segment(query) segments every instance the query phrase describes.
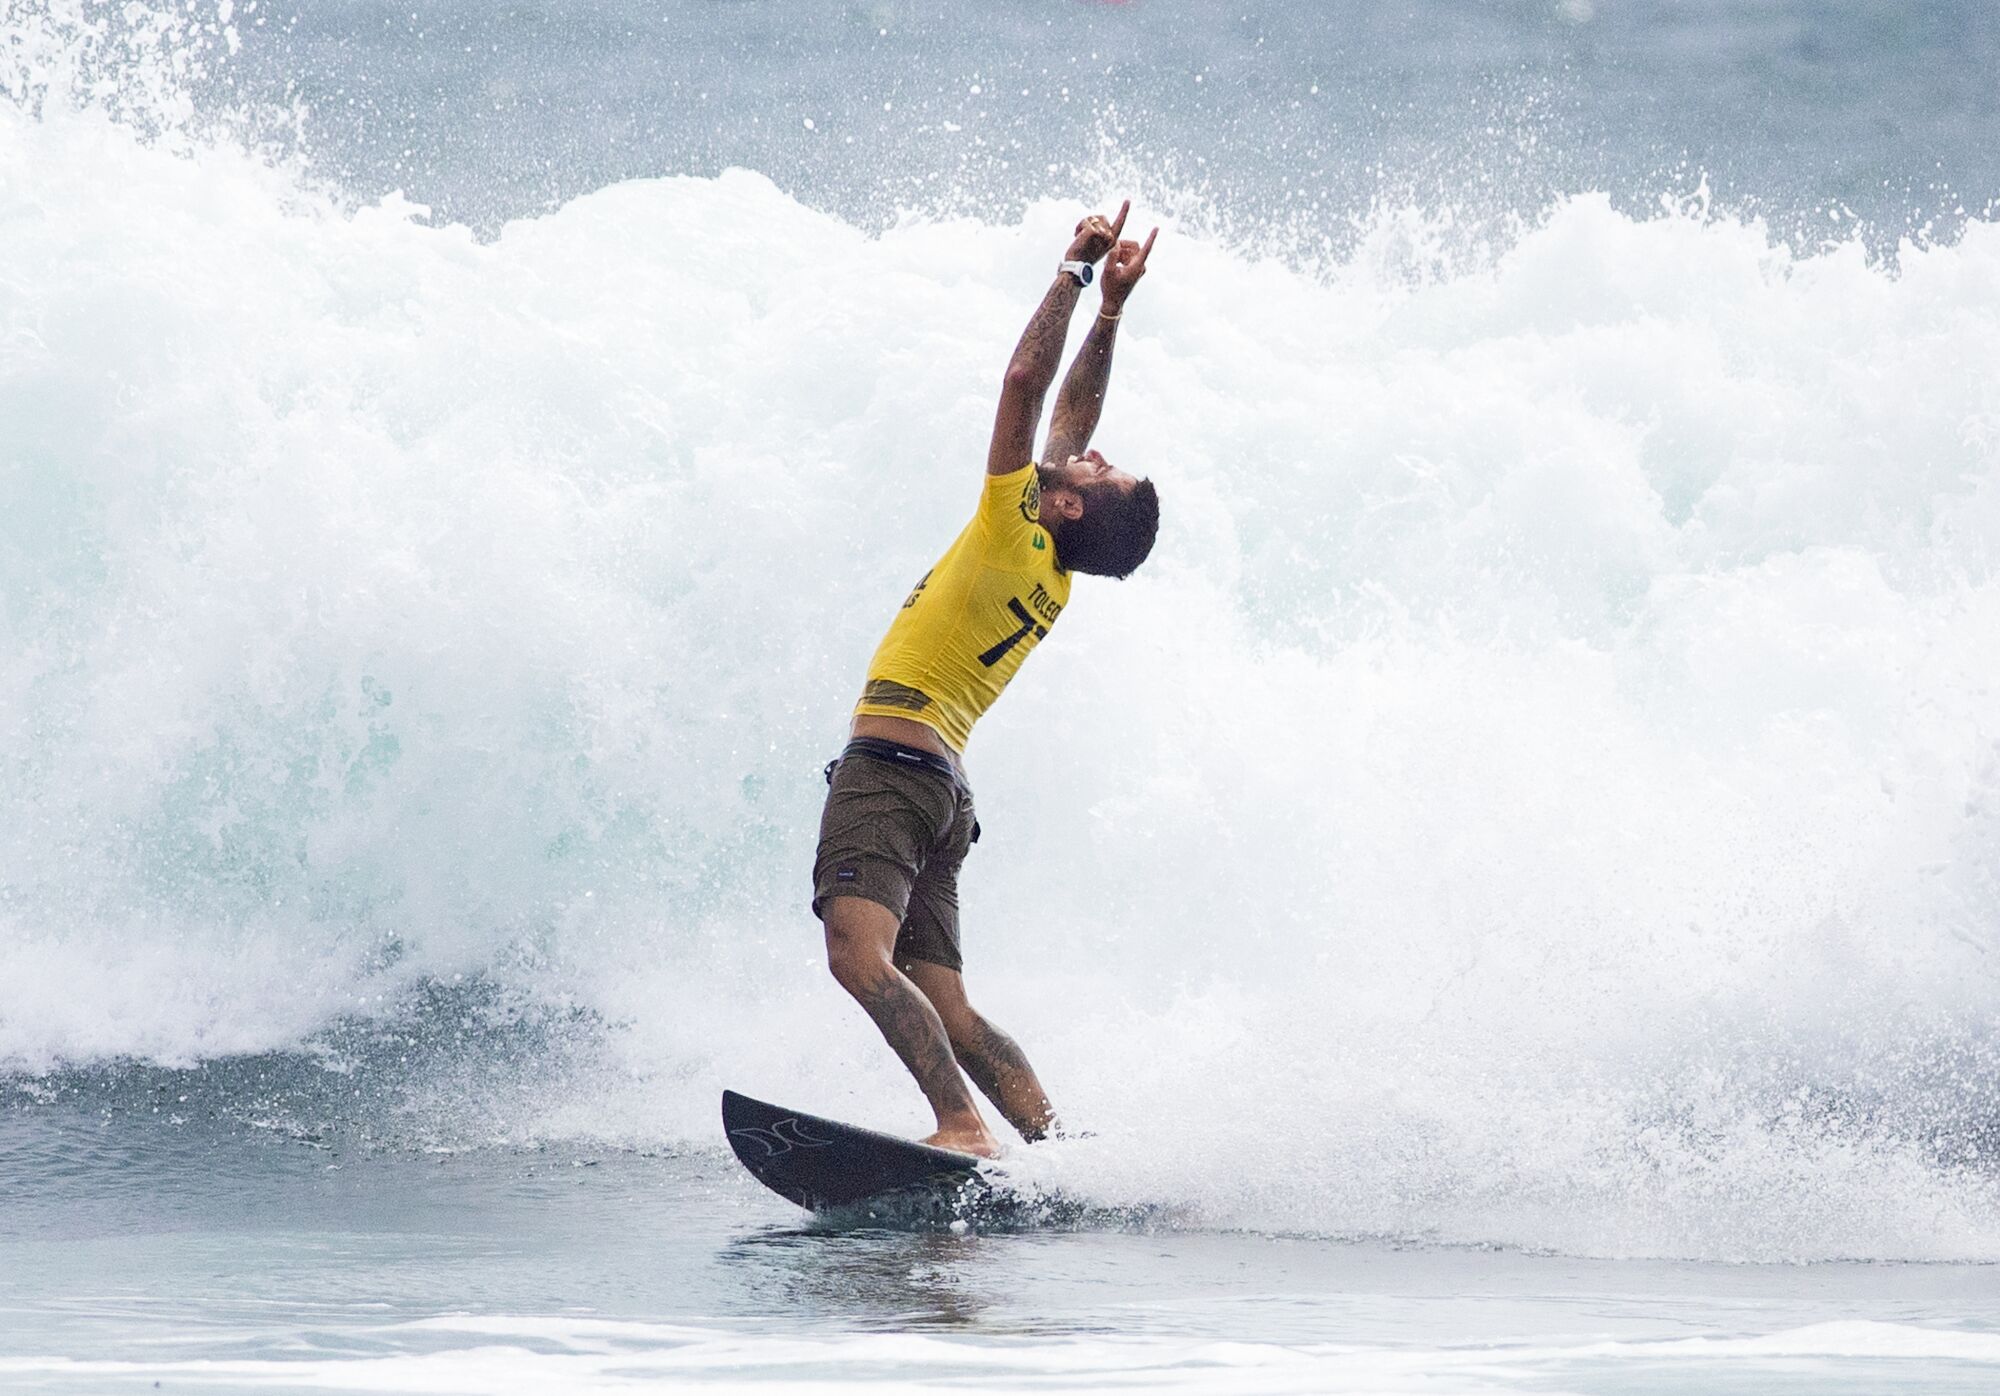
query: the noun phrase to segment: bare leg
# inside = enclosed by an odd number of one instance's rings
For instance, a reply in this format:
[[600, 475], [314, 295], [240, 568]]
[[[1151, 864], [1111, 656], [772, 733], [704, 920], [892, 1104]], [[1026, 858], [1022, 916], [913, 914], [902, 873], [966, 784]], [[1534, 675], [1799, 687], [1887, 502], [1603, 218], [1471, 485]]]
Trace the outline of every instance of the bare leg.
[[825, 902], [824, 919], [829, 965], [835, 977], [858, 1001], [911, 1072], [934, 1110], [938, 1128], [925, 1142], [987, 1157], [995, 1155], [998, 1147], [965, 1084], [939, 1014], [925, 994], [892, 963], [891, 955], [899, 925], [893, 911], [860, 897], [834, 897]]
[[970, 1006], [960, 973], [928, 962], [907, 960], [899, 967], [938, 1011], [955, 1057], [966, 1073], [1009, 1122], [1030, 1142], [1038, 1141], [1057, 1128], [1056, 1115], [1031, 1065], [1013, 1039]]

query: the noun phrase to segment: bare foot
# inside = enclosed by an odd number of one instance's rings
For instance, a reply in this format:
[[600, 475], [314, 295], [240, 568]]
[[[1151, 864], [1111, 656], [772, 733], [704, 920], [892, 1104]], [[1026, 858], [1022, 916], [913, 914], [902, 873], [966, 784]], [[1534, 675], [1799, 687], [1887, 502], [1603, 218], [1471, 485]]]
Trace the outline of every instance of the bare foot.
[[999, 1145], [992, 1133], [983, 1127], [974, 1129], [956, 1128], [939, 1130], [920, 1142], [933, 1147], [990, 1159], [999, 1156]]

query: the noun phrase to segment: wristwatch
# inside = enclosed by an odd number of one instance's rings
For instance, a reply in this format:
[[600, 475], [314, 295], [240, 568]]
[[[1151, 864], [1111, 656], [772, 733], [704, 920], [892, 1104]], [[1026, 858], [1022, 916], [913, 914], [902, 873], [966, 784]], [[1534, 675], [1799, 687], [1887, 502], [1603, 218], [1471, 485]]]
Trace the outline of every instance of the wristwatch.
[[1075, 278], [1079, 286], [1087, 287], [1092, 283], [1094, 276], [1093, 266], [1087, 261], [1067, 260], [1060, 264], [1059, 271], [1070, 275]]

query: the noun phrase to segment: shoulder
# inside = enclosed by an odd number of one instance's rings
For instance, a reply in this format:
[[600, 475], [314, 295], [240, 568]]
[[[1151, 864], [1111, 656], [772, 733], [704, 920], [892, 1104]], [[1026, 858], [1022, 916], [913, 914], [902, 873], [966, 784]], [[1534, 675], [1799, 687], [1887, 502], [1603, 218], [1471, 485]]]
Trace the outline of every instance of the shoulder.
[[1036, 465], [1031, 462], [1014, 471], [986, 476], [977, 516], [984, 529], [997, 539], [1022, 539], [1041, 534], [1039, 473]]

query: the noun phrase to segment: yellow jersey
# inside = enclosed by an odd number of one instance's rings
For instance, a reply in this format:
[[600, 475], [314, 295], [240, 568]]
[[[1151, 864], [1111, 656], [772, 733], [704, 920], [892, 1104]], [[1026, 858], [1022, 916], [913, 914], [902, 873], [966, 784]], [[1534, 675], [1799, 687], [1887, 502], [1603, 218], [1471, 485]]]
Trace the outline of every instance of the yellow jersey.
[[1039, 477], [1034, 463], [1004, 475], [987, 475], [977, 511], [948, 550], [914, 587], [874, 654], [856, 715], [899, 717], [920, 722], [938, 732], [953, 750], [962, 752], [974, 723], [993, 703], [1066, 606], [1072, 577], [1058, 565], [1054, 542], [1039, 520]]

